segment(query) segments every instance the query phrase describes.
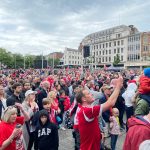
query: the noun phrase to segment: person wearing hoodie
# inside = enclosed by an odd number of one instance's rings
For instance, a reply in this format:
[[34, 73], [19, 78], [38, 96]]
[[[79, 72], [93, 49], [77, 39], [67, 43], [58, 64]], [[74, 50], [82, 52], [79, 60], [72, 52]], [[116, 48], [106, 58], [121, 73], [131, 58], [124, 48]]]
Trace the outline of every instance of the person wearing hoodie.
[[128, 128], [129, 128], [127, 133], [126, 136], [123, 148], [123, 150], [139, 150], [139, 147], [142, 142], [146, 140], [149, 140], [150, 138], [150, 111], [149, 109], [149, 114], [144, 116], [131, 117], [128, 121]]
[[59, 144], [58, 129], [56, 125], [50, 122], [49, 117], [49, 115], [47, 111], [45, 110], [41, 110], [39, 113], [39, 125], [36, 127], [35, 136], [37, 142], [36, 143], [35, 150], [58, 150]]

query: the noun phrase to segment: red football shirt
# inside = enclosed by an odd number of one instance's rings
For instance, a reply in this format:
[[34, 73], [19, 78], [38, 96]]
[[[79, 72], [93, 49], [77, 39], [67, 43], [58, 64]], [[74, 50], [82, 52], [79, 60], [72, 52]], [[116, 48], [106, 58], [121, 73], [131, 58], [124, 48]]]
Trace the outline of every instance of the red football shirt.
[[98, 117], [100, 113], [100, 110], [101, 106], [93, 106], [91, 107], [81, 107], [81, 108], [78, 114], [79, 125], [80, 141], [80, 150], [100, 150], [100, 146], [101, 134], [98, 121]]
[[[12, 123], [13, 124], [7, 123], [2, 121], [0, 124], [0, 148], [2, 146], [3, 142], [9, 138], [13, 131], [16, 126], [17, 123], [21, 124], [22, 126], [24, 122], [24, 117], [17, 117], [16, 120], [16, 122]], [[12, 140], [14, 141], [12, 143], [8, 145], [9, 146], [4, 149], [6, 150], [16, 150], [16, 140]]]

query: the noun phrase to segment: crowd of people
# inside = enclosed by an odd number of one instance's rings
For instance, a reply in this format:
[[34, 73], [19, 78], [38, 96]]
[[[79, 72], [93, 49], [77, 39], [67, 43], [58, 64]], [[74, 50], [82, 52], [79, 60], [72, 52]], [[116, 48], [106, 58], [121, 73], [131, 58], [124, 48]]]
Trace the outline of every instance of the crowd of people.
[[[49, 69], [29, 69], [25, 70], [21, 69], [6, 69], [0, 71], [0, 150], [58, 150], [61, 145], [59, 145], [59, 134], [58, 130], [62, 130], [65, 132], [66, 128], [72, 130], [72, 134], [74, 139], [74, 150], [99, 150], [110, 149], [115, 150], [116, 148], [118, 138], [122, 132], [126, 132], [126, 136], [122, 150], [144, 150], [144, 147], [150, 147], [150, 68], [146, 68], [142, 71], [138, 70], [125, 70], [118, 72], [109, 71], [102, 69], [91, 71], [89, 69], [81, 70], [81, 68], [75, 69], [66, 68], [57, 70]], [[105, 144], [105, 140], [110, 137], [111, 141], [109, 146]], [[127, 119], [123, 119], [125, 115]]]

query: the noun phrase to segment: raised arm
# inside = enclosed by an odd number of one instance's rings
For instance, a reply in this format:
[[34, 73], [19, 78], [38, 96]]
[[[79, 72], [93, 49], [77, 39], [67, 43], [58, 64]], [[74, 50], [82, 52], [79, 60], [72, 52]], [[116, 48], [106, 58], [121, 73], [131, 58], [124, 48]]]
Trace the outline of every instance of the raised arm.
[[26, 121], [30, 120], [30, 115], [27, 113], [29, 112], [27, 112], [23, 109], [22, 104], [18, 103], [15, 103], [15, 107], [16, 106], [19, 108], [23, 115], [25, 120]]
[[115, 89], [114, 90], [112, 94], [104, 104], [102, 104], [102, 112], [104, 112], [115, 105], [115, 104], [120, 92], [121, 87], [122, 89], [123, 82], [123, 78], [120, 76], [117, 80], [117, 84]]

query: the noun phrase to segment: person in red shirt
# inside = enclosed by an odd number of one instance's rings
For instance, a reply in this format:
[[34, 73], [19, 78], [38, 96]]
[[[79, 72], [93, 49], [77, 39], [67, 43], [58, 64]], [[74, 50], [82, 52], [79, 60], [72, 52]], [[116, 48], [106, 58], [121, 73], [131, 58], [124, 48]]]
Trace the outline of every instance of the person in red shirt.
[[[25, 146], [23, 144], [23, 140], [22, 129], [20, 125], [23, 125], [24, 123], [24, 121], [28, 121], [29, 120], [29, 116], [28, 115], [23, 109], [21, 104], [18, 103], [14, 104], [18, 107], [24, 116], [18, 117], [17, 116], [17, 110], [14, 106], [10, 106], [5, 109], [4, 114], [2, 118], [2, 122], [0, 124], [0, 150], [4, 150], [2, 149], [9, 150], [25, 150]], [[19, 127], [18, 125], [19, 123]]]
[[144, 71], [144, 75], [141, 76], [139, 82], [140, 83], [139, 86], [139, 91], [138, 89], [139, 93], [139, 97], [142, 99], [143, 99], [148, 102], [148, 103], [150, 107], [150, 68], [145, 68]]
[[102, 114], [101, 113], [109, 109], [115, 105], [116, 101], [123, 83], [123, 81], [122, 77], [120, 77], [117, 82], [116, 89], [115, 87], [114, 91], [107, 101], [101, 105], [95, 106], [91, 106], [92, 102], [93, 104], [94, 99], [88, 90], [85, 90], [85, 89], [81, 91], [76, 95], [76, 99], [79, 104], [80, 102], [81, 107], [78, 113], [78, 126], [80, 137], [80, 150], [100, 150], [100, 142], [102, 137], [101, 136], [101, 132], [99, 126], [98, 120], [98, 116]]
[[128, 125], [129, 129], [126, 135], [125, 141], [124, 143], [123, 150], [139, 150], [139, 147], [142, 142], [146, 140], [149, 140], [150, 138], [150, 112], [149, 110], [149, 114], [144, 116], [139, 116], [133, 117], [128, 120]]
[[51, 117], [51, 122], [55, 124], [57, 124], [56, 116], [57, 118], [57, 116], [60, 112], [59, 103], [57, 97], [56, 99], [57, 94], [56, 91], [52, 91], [48, 93], [48, 98], [50, 101], [51, 108], [50, 106], [51, 112], [50, 111]]

